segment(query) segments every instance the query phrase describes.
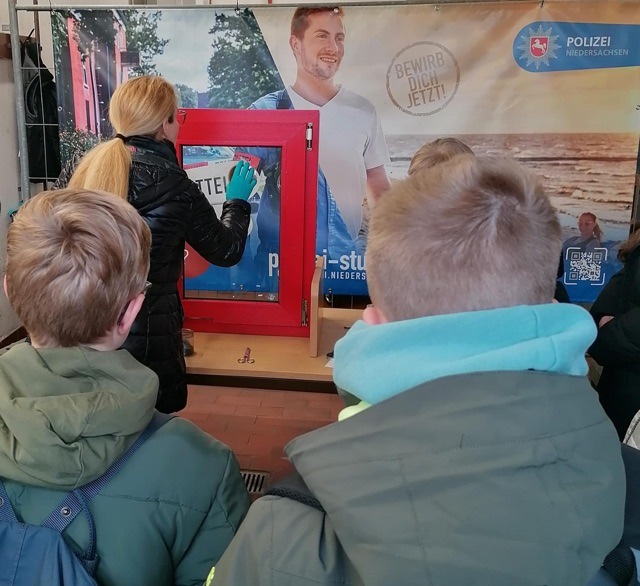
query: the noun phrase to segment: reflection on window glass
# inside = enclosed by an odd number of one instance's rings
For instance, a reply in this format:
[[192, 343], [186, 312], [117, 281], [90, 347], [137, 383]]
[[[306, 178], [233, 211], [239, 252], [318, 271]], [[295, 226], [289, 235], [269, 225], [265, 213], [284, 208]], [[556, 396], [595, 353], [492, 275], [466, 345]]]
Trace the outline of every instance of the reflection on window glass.
[[251, 206], [251, 221], [244, 255], [237, 265], [227, 268], [213, 266], [203, 259], [187, 244], [185, 252], [184, 275], [184, 294], [186, 298], [227, 299], [274, 302], [278, 302], [279, 286], [280, 197], [280, 175], [281, 149], [277, 147], [233, 147], [198, 145], [182, 146], [182, 159], [184, 168], [191, 179], [197, 183], [204, 194], [214, 207], [217, 215], [221, 217], [228, 183], [239, 160], [247, 160], [257, 173], [257, 184], [248, 200]]

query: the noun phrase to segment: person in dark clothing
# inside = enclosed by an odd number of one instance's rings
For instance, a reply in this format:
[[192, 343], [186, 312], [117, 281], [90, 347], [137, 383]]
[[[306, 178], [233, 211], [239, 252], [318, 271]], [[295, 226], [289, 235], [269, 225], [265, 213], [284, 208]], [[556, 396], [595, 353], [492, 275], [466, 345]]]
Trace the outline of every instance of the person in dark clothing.
[[225, 267], [234, 266], [243, 256], [250, 218], [250, 206], [247, 200], [256, 181], [253, 170], [245, 161], [239, 164], [227, 189], [227, 197], [220, 219], [199, 188], [179, 165], [174, 146], [180, 126], [186, 117], [186, 111], [178, 110], [176, 93], [172, 84], [158, 76], [144, 76], [128, 80], [114, 92], [109, 108], [109, 118], [117, 136], [91, 149], [80, 161], [69, 181], [69, 187], [105, 190], [126, 199], [136, 208], [151, 229], [152, 236], [151, 263], [148, 279], [152, 284], [124, 347], [138, 360], [156, 372], [161, 383], [156, 408], [166, 414], [186, 407], [187, 397], [186, 371], [181, 335], [183, 312], [177, 288], [186, 242], [210, 263]]
[[614, 424], [621, 440], [634, 416], [640, 407], [640, 230], [636, 230], [619, 249], [618, 257], [624, 264], [623, 269], [611, 278], [596, 300], [591, 309], [591, 314], [599, 328], [596, 340], [587, 352], [603, 369], [597, 388], [601, 403]]

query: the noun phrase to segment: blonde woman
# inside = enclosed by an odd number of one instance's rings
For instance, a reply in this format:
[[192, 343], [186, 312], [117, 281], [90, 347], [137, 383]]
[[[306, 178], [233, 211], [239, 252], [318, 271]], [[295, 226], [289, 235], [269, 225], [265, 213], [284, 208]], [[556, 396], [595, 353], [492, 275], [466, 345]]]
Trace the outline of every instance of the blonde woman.
[[135, 207], [151, 229], [152, 236], [151, 261], [148, 279], [152, 284], [124, 346], [133, 356], [156, 372], [160, 382], [157, 409], [166, 413], [177, 411], [185, 407], [187, 399], [186, 371], [181, 336], [183, 314], [177, 287], [186, 241], [210, 263], [225, 267], [234, 266], [243, 255], [250, 220], [250, 205], [246, 202], [255, 182], [253, 170], [245, 163], [239, 164], [227, 190], [227, 198], [220, 219], [201, 191], [178, 164], [174, 145], [181, 125], [186, 117], [186, 112], [178, 109], [177, 96], [172, 84], [159, 76], [144, 76], [128, 80], [115, 91], [109, 105], [109, 119], [116, 134], [114, 138], [98, 145], [82, 158], [69, 181], [69, 187], [109, 191], [128, 201]]

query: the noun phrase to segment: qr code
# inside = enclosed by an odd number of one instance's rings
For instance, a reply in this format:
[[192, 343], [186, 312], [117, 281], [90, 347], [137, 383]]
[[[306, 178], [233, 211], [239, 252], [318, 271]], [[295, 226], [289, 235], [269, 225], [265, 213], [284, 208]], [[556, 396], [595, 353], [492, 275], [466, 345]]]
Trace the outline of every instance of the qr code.
[[591, 284], [603, 284], [605, 275], [602, 267], [603, 263], [607, 258], [607, 249], [603, 248], [598, 248], [588, 252], [577, 248], [571, 247], [567, 249], [566, 260], [568, 265], [565, 269], [565, 284], [576, 284], [579, 282], [587, 282]]

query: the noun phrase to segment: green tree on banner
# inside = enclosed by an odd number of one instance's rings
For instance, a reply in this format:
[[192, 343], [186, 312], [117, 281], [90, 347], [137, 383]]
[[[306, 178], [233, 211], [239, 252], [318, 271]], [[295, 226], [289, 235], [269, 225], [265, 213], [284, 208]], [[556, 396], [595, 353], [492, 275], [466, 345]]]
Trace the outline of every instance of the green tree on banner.
[[[158, 38], [157, 26], [163, 14], [157, 10], [105, 10], [80, 9], [65, 11], [52, 11], [52, 29], [56, 76], [59, 81], [58, 92], [61, 128], [65, 131], [63, 153], [67, 147], [72, 151], [87, 145], [93, 140], [110, 136], [112, 132], [107, 116], [107, 106], [124, 73], [123, 67], [127, 68], [126, 76], [133, 77], [145, 74], [159, 74], [153, 61], [157, 55], [162, 54], [169, 40]], [[82, 73], [84, 86], [92, 89], [86, 107], [86, 115], [83, 107], [80, 115], [74, 96], [73, 73]], [[79, 115], [81, 120], [79, 127], [77, 119]]]
[[164, 53], [164, 48], [168, 43], [169, 39], [160, 39], [157, 34], [157, 25], [162, 16], [161, 11], [145, 12], [134, 10], [123, 10], [121, 13], [126, 27], [127, 51], [138, 51], [140, 56], [139, 65], [131, 69], [132, 76], [137, 76], [149, 74], [159, 74], [153, 62], [153, 58]]
[[96, 135], [87, 131], [78, 129], [70, 129], [60, 131], [61, 155], [61, 160], [65, 162], [70, 161], [82, 155], [98, 144], [99, 140]]
[[215, 25], [208, 31], [213, 37], [212, 47], [213, 53], [208, 66], [209, 88], [209, 108], [245, 108], [258, 98], [266, 94], [283, 88], [282, 80], [273, 60], [254, 15], [248, 8], [237, 14], [233, 12], [215, 13]]
[[153, 58], [164, 52], [164, 48], [169, 41], [168, 39], [160, 39], [157, 34], [157, 25], [163, 14], [159, 11], [144, 11], [133, 9], [129, 10], [87, 10], [75, 11], [74, 36], [81, 54], [85, 54], [93, 50], [97, 47], [113, 47], [116, 33], [120, 25], [124, 28], [126, 39], [126, 52], [139, 52], [139, 64], [130, 69], [131, 76], [138, 76], [146, 74], [158, 74]]
[[115, 37], [116, 29], [115, 27], [116, 19], [114, 11], [108, 10], [83, 10], [69, 13], [74, 17], [73, 30], [74, 39], [77, 43], [79, 52], [83, 55], [91, 53], [96, 46], [104, 45], [113, 46]]
[[[61, 130], [73, 130], [75, 126], [75, 116], [73, 100], [72, 77], [71, 73], [69, 39], [67, 29], [67, 23], [71, 13], [67, 11], [52, 11], [51, 16], [52, 38], [54, 64], [59, 110], [59, 121]], [[66, 162], [63, 152], [61, 161]], [[65, 146], [61, 142], [61, 147]]]
[[183, 84], [177, 83], [175, 87], [179, 95], [179, 105], [184, 108], [197, 108], [198, 104], [198, 99], [196, 91], [190, 87]]

